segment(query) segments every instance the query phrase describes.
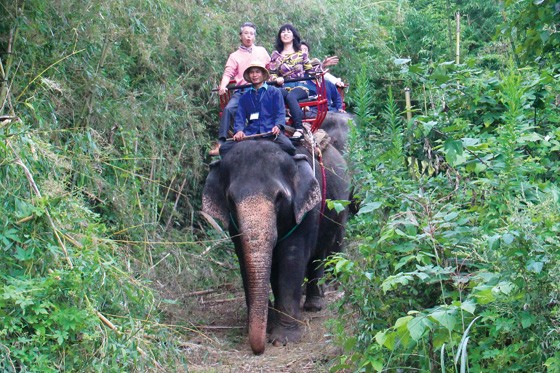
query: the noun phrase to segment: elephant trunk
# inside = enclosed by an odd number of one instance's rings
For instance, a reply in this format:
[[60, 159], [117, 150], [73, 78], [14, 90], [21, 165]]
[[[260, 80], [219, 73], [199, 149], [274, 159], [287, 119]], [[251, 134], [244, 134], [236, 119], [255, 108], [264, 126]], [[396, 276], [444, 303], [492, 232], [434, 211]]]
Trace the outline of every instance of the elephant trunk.
[[238, 219], [241, 237], [246, 275], [246, 292], [249, 315], [249, 341], [254, 354], [261, 354], [265, 351], [268, 308], [268, 301], [270, 276], [273, 250], [277, 239], [275, 209], [272, 202], [263, 198], [253, 197], [246, 199], [237, 206]]

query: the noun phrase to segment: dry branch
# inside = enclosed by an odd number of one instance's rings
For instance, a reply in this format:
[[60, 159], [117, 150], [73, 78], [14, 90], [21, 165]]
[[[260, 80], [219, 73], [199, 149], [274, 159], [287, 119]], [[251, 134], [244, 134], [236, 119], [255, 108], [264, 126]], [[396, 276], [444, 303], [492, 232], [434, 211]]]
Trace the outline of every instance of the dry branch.
[[98, 311], [96, 310], [95, 312], [96, 314], [104, 324], [114, 331], [117, 332], [118, 332], [118, 330], [116, 326], [109, 320], [103, 315]]
[[209, 301], [203, 302], [205, 301], [201, 301], [202, 304], [219, 304], [241, 300], [244, 298], [242, 297], [235, 297], [237, 298], [222, 299]]
[[204, 295], [216, 292], [218, 290], [214, 289], [207, 289], [209, 290], [205, 290], [192, 292], [185, 294], [186, 297], [195, 296]]

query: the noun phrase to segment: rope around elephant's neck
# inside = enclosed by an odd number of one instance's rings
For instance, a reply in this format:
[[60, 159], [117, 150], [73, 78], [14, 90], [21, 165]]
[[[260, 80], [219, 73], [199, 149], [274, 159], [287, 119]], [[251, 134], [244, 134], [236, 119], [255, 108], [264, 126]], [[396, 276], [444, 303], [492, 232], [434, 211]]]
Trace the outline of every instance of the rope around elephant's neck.
[[319, 220], [320, 221], [324, 213], [324, 211], [326, 204], [326, 189], [327, 185], [326, 176], [326, 172], [323, 161], [322, 152], [318, 146], [316, 149], [317, 153], [317, 157], [321, 168], [322, 183], [321, 204]]

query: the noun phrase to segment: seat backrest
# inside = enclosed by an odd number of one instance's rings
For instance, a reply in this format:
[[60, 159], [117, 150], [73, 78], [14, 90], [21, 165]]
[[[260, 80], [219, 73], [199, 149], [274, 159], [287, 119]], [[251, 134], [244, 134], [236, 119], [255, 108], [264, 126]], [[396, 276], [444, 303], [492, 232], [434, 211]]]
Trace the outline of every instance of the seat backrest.
[[[230, 99], [234, 92], [234, 91], [228, 89], [226, 93], [222, 95], [219, 95], [220, 107], [220, 116], [221, 118], [222, 112], [228, 103]], [[235, 85], [236, 81], [231, 79], [227, 86]]]

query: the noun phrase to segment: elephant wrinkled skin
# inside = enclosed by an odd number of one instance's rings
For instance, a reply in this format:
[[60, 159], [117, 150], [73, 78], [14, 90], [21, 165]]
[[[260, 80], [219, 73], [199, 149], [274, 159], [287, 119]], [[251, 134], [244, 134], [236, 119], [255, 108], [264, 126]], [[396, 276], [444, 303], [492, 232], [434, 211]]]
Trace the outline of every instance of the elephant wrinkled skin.
[[[322, 290], [316, 283], [323, 276], [323, 267], [316, 262], [333, 252], [340, 251], [347, 211], [339, 213], [326, 209], [320, 217], [322, 180], [319, 164], [315, 164], [316, 175], [307, 159], [311, 155], [302, 147], [298, 148], [298, 153], [307, 155], [290, 156], [271, 141], [261, 140], [248, 140], [237, 143], [223, 159], [212, 164], [203, 192], [203, 211], [222, 222], [228, 229], [239, 260], [248, 311], [249, 341], [255, 355], [264, 352], [267, 332], [270, 340], [276, 344], [298, 341], [302, 335], [300, 302], [302, 297], [304, 279], [307, 278], [305, 310], [319, 310], [322, 306]], [[326, 199], [348, 200], [348, 184], [345, 161], [337, 150], [329, 145], [323, 152], [326, 175]], [[274, 305], [269, 309], [269, 282], [273, 291]]]

